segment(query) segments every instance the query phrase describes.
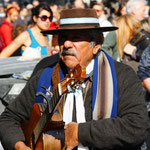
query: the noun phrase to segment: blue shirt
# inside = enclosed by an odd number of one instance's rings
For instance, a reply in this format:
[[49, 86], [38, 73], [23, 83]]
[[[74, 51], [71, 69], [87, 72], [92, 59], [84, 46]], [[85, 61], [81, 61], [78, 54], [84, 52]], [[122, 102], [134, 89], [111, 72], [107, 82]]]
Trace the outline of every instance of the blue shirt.
[[[31, 29], [27, 29], [27, 30], [29, 34], [31, 39], [31, 43], [30, 47], [38, 49], [41, 49], [41, 55], [48, 55], [47, 50], [47, 46], [42, 46], [37, 42], [32, 33]], [[47, 34], [47, 38], [49, 42], [49, 38]]]

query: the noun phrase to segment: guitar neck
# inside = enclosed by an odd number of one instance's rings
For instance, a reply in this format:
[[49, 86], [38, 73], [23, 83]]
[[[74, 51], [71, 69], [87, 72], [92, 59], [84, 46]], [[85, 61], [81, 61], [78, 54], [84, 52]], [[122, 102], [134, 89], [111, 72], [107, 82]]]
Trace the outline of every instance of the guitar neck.
[[51, 128], [49, 126], [49, 122], [51, 119], [51, 118], [53, 115], [60, 101], [60, 99], [62, 95], [60, 94], [61, 88], [60, 90], [61, 86], [59, 86], [61, 85], [57, 86], [56, 90], [54, 91], [53, 96], [50, 101], [49, 101], [45, 110], [42, 114], [42, 117], [41, 115], [40, 119], [37, 124], [34, 130], [34, 136], [35, 134], [34, 141], [35, 143], [43, 132], [47, 131], [47, 128]]
[[53, 96], [49, 102], [48, 106], [47, 107], [48, 110], [46, 111], [50, 112], [48, 113], [52, 115], [54, 113], [58, 103], [62, 95], [62, 93], [61, 84], [59, 83], [56, 89], [53, 94]]

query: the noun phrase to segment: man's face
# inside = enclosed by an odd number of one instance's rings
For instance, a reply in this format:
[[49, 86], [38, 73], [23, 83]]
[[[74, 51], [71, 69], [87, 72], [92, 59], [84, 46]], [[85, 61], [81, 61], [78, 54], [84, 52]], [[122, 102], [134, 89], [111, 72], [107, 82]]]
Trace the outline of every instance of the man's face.
[[139, 9], [135, 8], [132, 10], [134, 11], [132, 11], [134, 16], [139, 20], [143, 20], [145, 18], [146, 14], [146, 6], [143, 1], [142, 3], [141, 1], [140, 8]]
[[20, 13], [22, 16], [26, 17], [28, 15], [28, 11], [27, 8], [23, 8]]
[[89, 47], [91, 39], [88, 32], [86, 31], [66, 31], [66, 32], [60, 35], [59, 36], [59, 42], [61, 57], [62, 60], [69, 69], [75, 68], [74, 67], [78, 64], [79, 64], [86, 67], [90, 62], [93, 58], [93, 47]]
[[103, 10], [102, 6], [100, 5], [95, 5], [94, 4], [93, 9], [95, 9], [98, 17], [100, 18], [103, 13], [104, 13]]
[[9, 15], [10, 20], [12, 23], [16, 22], [16, 21], [18, 18], [18, 12], [17, 11], [13, 11], [15, 12], [11, 12], [13, 13]]

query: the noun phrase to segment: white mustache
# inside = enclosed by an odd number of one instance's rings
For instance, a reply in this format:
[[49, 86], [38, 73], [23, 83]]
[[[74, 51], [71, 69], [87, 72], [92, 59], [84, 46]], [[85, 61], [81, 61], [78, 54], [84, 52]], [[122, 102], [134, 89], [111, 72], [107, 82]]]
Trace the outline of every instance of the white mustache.
[[71, 49], [63, 49], [62, 53], [63, 57], [65, 55], [70, 55], [77, 56], [77, 52]]

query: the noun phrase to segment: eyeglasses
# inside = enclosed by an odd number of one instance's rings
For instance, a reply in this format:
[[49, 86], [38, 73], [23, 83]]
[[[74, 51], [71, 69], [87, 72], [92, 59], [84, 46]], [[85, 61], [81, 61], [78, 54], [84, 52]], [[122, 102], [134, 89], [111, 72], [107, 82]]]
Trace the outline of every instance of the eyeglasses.
[[48, 17], [45, 15], [41, 16], [37, 16], [42, 20], [40, 21], [46, 21], [48, 18], [51, 23], [52, 19], [50, 15], [50, 17]]

